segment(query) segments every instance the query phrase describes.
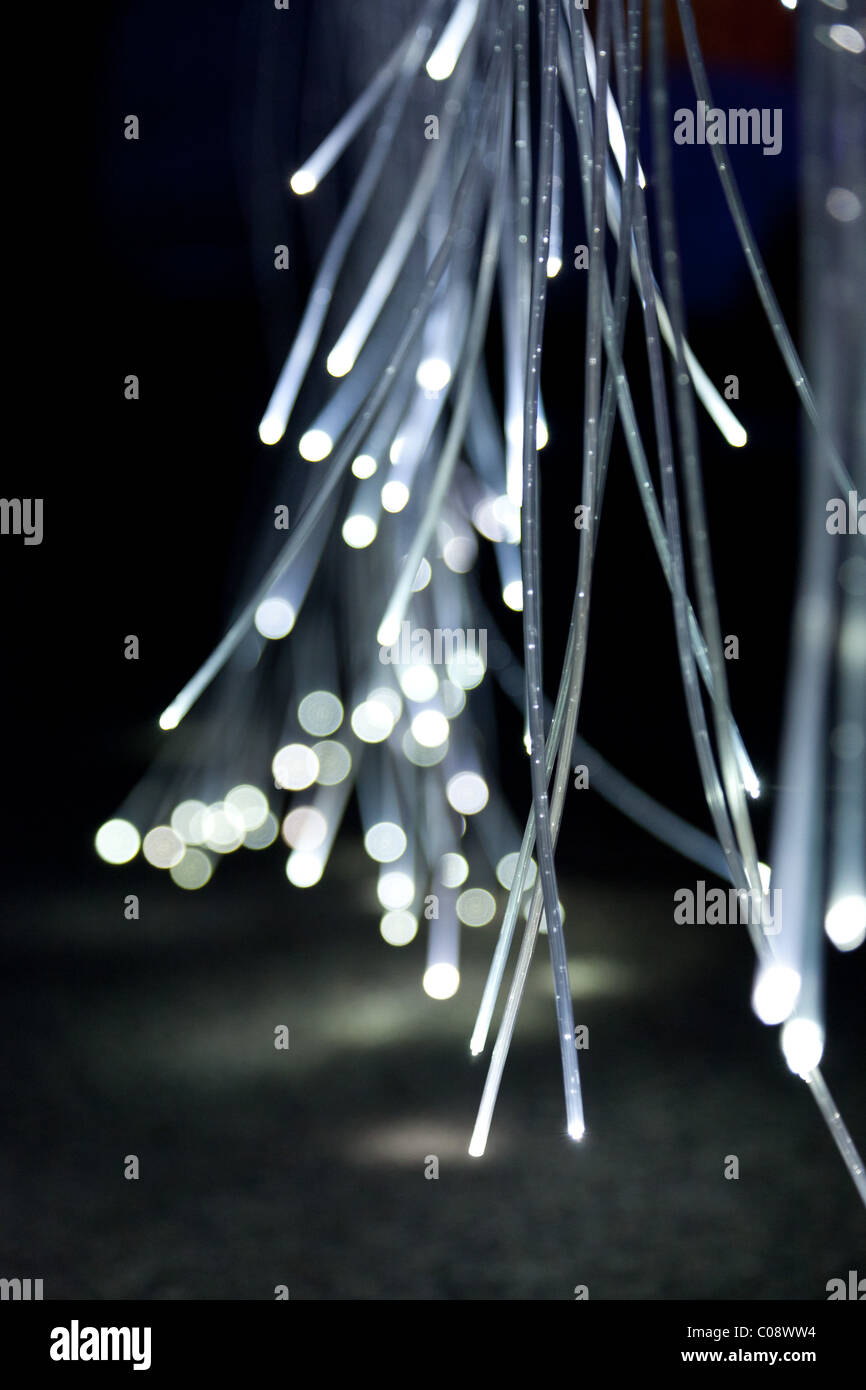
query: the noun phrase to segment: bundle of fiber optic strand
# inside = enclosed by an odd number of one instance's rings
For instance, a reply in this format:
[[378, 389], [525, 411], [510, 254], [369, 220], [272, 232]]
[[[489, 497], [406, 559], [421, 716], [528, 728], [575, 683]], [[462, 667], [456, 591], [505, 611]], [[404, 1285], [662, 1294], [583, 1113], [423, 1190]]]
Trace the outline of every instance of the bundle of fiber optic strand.
[[[104, 860], [123, 864], [139, 853], [186, 889], [204, 886], [223, 855], [284, 841], [288, 882], [305, 889], [320, 881], [353, 792], [376, 876], [383, 939], [399, 946], [427, 932], [425, 991], [446, 999], [459, 987], [459, 929], [490, 923], [507, 897], [470, 1047], [484, 1052], [519, 922], [523, 927], [469, 1151], [482, 1155], [538, 935], [545, 934], [552, 968], [568, 1135], [579, 1141], [585, 1126], [555, 853], [573, 761], [591, 766], [594, 788], [659, 839], [724, 878], [757, 909], [746, 922], [757, 959], [753, 1007], [764, 1024], [779, 1025], [788, 1066], [807, 1083], [865, 1203], [863, 1163], [822, 1079], [821, 940], [850, 951], [866, 938], [866, 560], [861, 536], [850, 534], [833, 550], [822, 501], [830, 487], [866, 492], [862, 423], [853, 393], [834, 391], [821, 277], [862, 274], [851, 201], [830, 203], [816, 154], [828, 146], [827, 106], [852, 104], [851, 46], [807, 6], [803, 32], [807, 130], [807, 281], [817, 397], [785, 326], [742, 203], [725, 145], [709, 146], [751, 276], [811, 431], [804, 503], [804, 553], [771, 867], [759, 862], [747, 804], [761, 790], [730, 706], [705, 512], [696, 416], [703, 409], [732, 449], [746, 445], [746, 432], [687, 342], [673, 197], [673, 147], [662, 2], [598, 0], [591, 17], [563, 0], [426, 0], [364, 90], [289, 182], [297, 198], [312, 195], [352, 143], [364, 146], [360, 170], [335, 225], [258, 433], [276, 457], [274, 504], [244, 601], [217, 648], [161, 714], [161, 729], [175, 731], [203, 695], [210, 702], [208, 722], [192, 727], [182, 760], [165, 756], [96, 836]], [[612, 437], [618, 419], [652, 543], [668, 588], [689, 726], [714, 835], [706, 835], [631, 783], [578, 735], [594, 568]], [[547, 287], [563, 266], [563, 189], [578, 188], [588, 251], [582, 427], [575, 432], [578, 571], [559, 686], [551, 702], [542, 687], [539, 459], [548, 435], [540, 389]], [[532, 805], [521, 837], [495, 780], [491, 678], [515, 701], [524, 719]], [[523, 614], [523, 660], [504, 644], [478, 584], [479, 548], [489, 546], [495, 558], [503, 608]], [[652, 411], [639, 421], [622, 353], [628, 312], [641, 316]], [[379, 189], [398, 158], [407, 178], [383, 245], [364, 241]], [[677, 3], [696, 99], [713, 105], [690, 6]], [[488, 325], [495, 305], [501, 325], [504, 413], [488, 378]], [[837, 153], [837, 190], [863, 186], [863, 150]], [[864, 353], [863, 314], [851, 307], [845, 325], [847, 352]], [[369, 267], [360, 292], [345, 292], [358, 243]], [[846, 730], [827, 766], [833, 707]], [[832, 785], [827, 873], [819, 834]], [[649, 82], [651, 132], [639, 130], [642, 88]], [[784, 925], [772, 925], [770, 891], [784, 894]]]

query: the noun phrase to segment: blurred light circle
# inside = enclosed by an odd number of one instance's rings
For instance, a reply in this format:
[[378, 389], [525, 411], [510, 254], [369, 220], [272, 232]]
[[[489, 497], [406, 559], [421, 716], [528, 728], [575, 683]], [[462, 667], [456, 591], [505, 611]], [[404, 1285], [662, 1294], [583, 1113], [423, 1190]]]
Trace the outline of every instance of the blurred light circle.
[[316, 780], [319, 770], [318, 760], [313, 750], [304, 744], [294, 743], [279, 749], [272, 762], [272, 773], [275, 781], [280, 787], [290, 790], [304, 790]]
[[151, 829], [144, 838], [142, 845], [143, 854], [147, 861], [156, 868], [169, 869], [180, 863], [185, 850], [184, 840], [169, 826], [163, 825]]
[[137, 855], [141, 844], [139, 832], [131, 822], [117, 818], [104, 823], [99, 829], [95, 837], [95, 845], [97, 853], [104, 862], [118, 865], [129, 862]]
[[301, 701], [298, 708], [298, 718], [302, 728], [311, 735], [322, 738], [334, 732], [342, 723], [344, 712], [342, 703], [332, 692], [325, 690], [318, 690], [309, 693]]
[[193, 847], [188, 847], [179, 863], [171, 867], [170, 876], [176, 885], [187, 890], [195, 890], [205, 886], [212, 876], [212, 865], [209, 857], [203, 850]]
[[464, 925], [471, 927], [478, 927], [488, 924], [496, 914], [496, 902], [493, 894], [483, 888], [470, 888], [459, 895], [456, 906], [457, 916]]

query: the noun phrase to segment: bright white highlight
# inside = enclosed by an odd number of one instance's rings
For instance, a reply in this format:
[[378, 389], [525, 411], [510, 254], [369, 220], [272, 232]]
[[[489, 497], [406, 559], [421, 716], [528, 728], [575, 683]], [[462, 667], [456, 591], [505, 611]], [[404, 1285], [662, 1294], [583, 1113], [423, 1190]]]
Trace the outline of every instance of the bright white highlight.
[[780, 1024], [788, 1018], [794, 1008], [800, 988], [801, 980], [799, 974], [789, 966], [771, 965], [761, 970], [753, 991], [752, 1001], [753, 1009], [760, 1021], [768, 1025]]
[[823, 1029], [813, 1020], [796, 1018], [785, 1023], [781, 1035], [781, 1045], [790, 1070], [801, 1077], [805, 1077], [819, 1065], [823, 1053], [824, 1043]]
[[352, 763], [351, 755], [345, 745], [338, 741], [324, 740], [313, 745], [313, 750], [319, 761], [318, 784], [324, 786], [334, 786], [345, 780], [351, 771]]
[[411, 904], [415, 895], [415, 884], [413, 879], [408, 873], [398, 870], [392, 870], [380, 875], [377, 887], [377, 896], [382, 907], [389, 910], [407, 909]]
[[833, 42], [846, 51], [856, 55], [862, 54], [866, 48], [866, 40], [858, 30], [852, 26], [843, 24], [835, 24], [830, 26], [829, 35]]
[[409, 488], [402, 482], [391, 479], [383, 487], [381, 493], [381, 500], [384, 510], [392, 514], [400, 512], [405, 508], [410, 496]]
[[286, 876], [294, 886], [301, 888], [307, 888], [316, 884], [322, 876], [324, 864], [319, 855], [314, 852], [295, 850], [289, 857], [286, 866]]
[[372, 476], [377, 470], [378, 465], [376, 459], [369, 455], [364, 454], [356, 456], [352, 464], [352, 473], [360, 479], [366, 479]]
[[523, 608], [523, 588], [521, 580], [513, 580], [504, 587], [502, 595], [503, 601], [506, 606], [513, 611], [518, 612], [522, 612]]
[[170, 820], [171, 826], [187, 845], [200, 845], [204, 840], [204, 817], [207, 811], [207, 805], [199, 800], [191, 799], [180, 803], [173, 811]]
[[275, 414], [267, 413], [260, 423], [258, 431], [261, 442], [268, 445], [274, 445], [279, 442], [285, 431], [285, 421]]
[[154, 828], [145, 836], [142, 845], [143, 854], [148, 863], [158, 868], [169, 869], [180, 863], [186, 848], [180, 836], [169, 826], [162, 825]]
[[248, 831], [244, 838], [244, 847], [251, 850], [261, 850], [270, 846], [275, 840], [279, 831], [279, 826], [276, 818], [273, 813], [269, 811], [262, 826], [252, 831]]
[[306, 195], [315, 190], [318, 185], [318, 181], [312, 172], [305, 168], [301, 168], [293, 174], [290, 180], [290, 188], [297, 195], [302, 196]]
[[437, 710], [425, 710], [418, 713], [413, 719], [411, 725], [411, 732], [414, 738], [422, 747], [432, 749], [437, 748], [446, 743], [449, 735], [449, 726], [448, 721], [444, 714]]
[[129, 862], [136, 856], [141, 845], [140, 833], [131, 822], [121, 819], [114, 819], [102, 824], [95, 837], [95, 845], [97, 853], [103, 861], [112, 864], [121, 864]]
[[836, 900], [828, 909], [825, 920], [825, 931], [831, 942], [840, 950], [847, 951], [853, 950], [860, 946], [866, 937], [866, 896], [854, 894]]
[[443, 81], [451, 76], [477, 17], [479, 0], [459, 0], [437, 44], [426, 65], [427, 74], [433, 81]]
[[256, 629], [264, 637], [270, 640], [278, 640], [284, 638], [293, 628], [296, 616], [295, 610], [287, 600], [277, 597], [265, 598], [257, 607], [254, 620]]
[[489, 797], [489, 791], [486, 781], [479, 774], [467, 771], [458, 773], [450, 778], [446, 787], [447, 800], [454, 810], [463, 815], [473, 815], [479, 813], [487, 804]]
[[355, 353], [347, 348], [337, 344], [327, 357], [326, 365], [328, 373], [335, 378], [340, 378], [348, 374], [353, 368], [356, 358]]
[[426, 358], [419, 364], [416, 374], [416, 381], [419, 387], [430, 392], [440, 392], [447, 386], [451, 379], [451, 368], [446, 360], [438, 358]]
[[308, 461], [315, 462], [321, 461], [331, 453], [333, 446], [333, 441], [331, 437], [326, 431], [319, 429], [311, 429], [303, 434], [299, 442], [298, 450], [302, 458]]
[[465, 881], [469, 872], [469, 864], [464, 856], [455, 852], [447, 852], [441, 858], [439, 864], [439, 874], [443, 886], [450, 888], [460, 887]]
[[372, 825], [364, 837], [365, 849], [370, 858], [380, 863], [390, 863], [396, 861], [405, 853], [407, 846], [407, 837], [401, 826], [395, 822], [383, 821]]
[[302, 728], [311, 735], [318, 737], [324, 737], [334, 732], [342, 723], [344, 715], [343, 705], [336, 695], [326, 690], [318, 690], [310, 693], [301, 700], [298, 709], [298, 718]]
[[417, 703], [423, 703], [430, 700], [437, 694], [439, 687], [438, 675], [431, 664], [418, 664], [406, 668], [398, 673], [398, 679], [402, 690], [407, 699]]
[[351, 727], [356, 736], [364, 743], [379, 743], [388, 738], [393, 730], [396, 720], [387, 704], [380, 699], [372, 697], [356, 707], [351, 716]]
[[186, 890], [196, 890], [205, 886], [209, 881], [212, 875], [213, 867], [210, 859], [206, 853], [200, 849], [194, 848], [187, 848], [180, 862], [170, 868], [170, 877], [177, 886]]
[[371, 545], [377, 534], [377, 525], [374, 519], [361, 513], [348, 516], [343, 524], [342, 531], [342, 537], [345, 543], [352, 548], [361, 549]]
[[563, 263], [560, 257], [550, 257], [547, 262], [546, 272], [549, 279], [555, 278], [560, 272]]
[[246, 829], [243, 816], [238, 809], [223, 801], [209, 806], [203, 819], [204, 844], [217, 853], [226, 854], [239, 849], [244, 840]]
[[182, 717], [182, 713], [176, 706], [172, 704], [160, 715], [159, 721], [159, 725], [162, 730], [168, 731], [177, 727]]
[[412, 913], [404, 910], [387, 911], [382, 917], [380, 923], [380, 933], [385, 942], [392, 946], [399, 947], [409, 944], [415, 937], [417, 933], [418, 922]]
[[446, 963], [440, 963], [430, 966], [425, 972], [423, 978], [423, 989], [432, 999], [443, 1000], [453, 997], [459, 988], [460, 978], [459, 970], [454, 965]]
[[470, 888], [459, 895], [456, 905], [458, 919], [465, 925], [471, 927], [478, 927], [488, 924], [496, 914], [496, 902], [494, 897], [487, 889], [475, 888]]
[[240, 815], [245, 832], [258, 829], [265, 823], [269, 809], [267, 798], [261, 790], [250, 784], [240, 784], [226, 793], [225, 804]]
[[319, 772], [319, 764], [318, 759], [312, 749], [303, 744], [295, 743], [279, 749], [272, 762], [272, 773], [275, 781], [280, 787], [290, 790], [304, 790], [316, 780]]
[[296, 807], [285, 818], [282, 829], [283, 838], [292, 849], [309, 852], [319, 849], [325, 842], [328, 832], [328, 821], [324, 814], [316, 808], [311, 806]]

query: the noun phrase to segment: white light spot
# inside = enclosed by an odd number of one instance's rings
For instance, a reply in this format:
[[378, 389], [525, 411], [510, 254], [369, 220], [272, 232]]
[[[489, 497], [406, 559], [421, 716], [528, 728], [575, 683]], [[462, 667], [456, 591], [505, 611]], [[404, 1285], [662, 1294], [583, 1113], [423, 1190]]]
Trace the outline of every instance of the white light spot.
[[479, 927], [485, 925], [491, 921], [495, 915], [496, 909], [496, 902], [494, 897], [489, 891], [479, 888], [471, 888], [461, 893], [457, 900], [456, 909], [459, 920], [465, 925], [471, 927]]
[[804, 1078], [819, 1065], [823, 1053], [824, 1035], [822, 1028], [813, 1020], [796, 1018], [786, 1022], [781, 1032], [781, 1044], [788, 1065], [791, 1071]]
[[827, 936], [838, 949], [845, 951], [853, 950], [860, 946], [866, 937], [866, 895], [853, 894], [837, 899], [828, 909], [825, 920], [825, 928]]
[[504, 604], [513, 611], [518, 612], [522, 612], [523, 608], [523, 590], [522, 581], [518, 579], [511, 581], [505, 585], [502, 594]]
[[104, 862], [117, 865], [129, 862], [136, 856], [141, 845], [140, 833], [131, 822], [123, 819], [112, 819], [101, 826], [95, 835], [95, 845], [97, 853]]
[[180, 863], [185, 851], [185, 846], [179, 835], [169, 826], [162, 825], [154, 828], [143, 838], [142, 849], [145, 859], [154, 867], [168, 869]]
[[396, 861], [405, 853], [407, 846], [407, 837], [401, 826], [393, 821], [382, 821], [371, 826], [364, 838], [365, 849], [370, 858], [379, 863], [390, 863]]
[[374, 519], [362, 513], [358, 513], [347, 517], [343, 524], [342, 531], [342, 537], [345, 543], [352, 548], [358, 549], [365, 548], [371, 544], [377, 535], [377, 525]]
[[454, 965], [446, 963], [439, 963], [429, 967], [425, 972], [423, 978], [423, 989], [433, 999], [444, 1000], [453, 996], [459, 988], [460, 976], [459, 971]]
[[421, 592], [429, 583], [432, 575], [432, 571], [430, 563], [425, 556], [420, 563], [412, 587], [412, 592]]
[[443, 854], [439, 862], [439, 873], [443, 886], [450, 888], [460, 887], [465, 881], [469, 872], [469, 863], [463, 855], [455, 852], [448, 852]]
[[780, 1024], [788, 1018], [794, 1007], [799, 993], [801, 981], [798, 973], [790, 967], [778, 965], [772, 965], [763, 969], [759, 975], [753, 991], [752, 1004], [755, 1013], [762, 1022], [769, 1025]]
[[269, 811], [263, 823], [259, 828], [247, 832], [244, 838], [244, 847], [253, 850], [265, 849], [275, 842], [279, 829], [278, 821], [273, 813]]
[[310, 806], [304, 806], [293, 809], [285, 818], [282, 828], [282, 835], [288, 845], [294, 850], [311, 852], [319, 849], [325, 841], [328, 833], [328, 821], [324, 814], [317, 808]]
[[338, 741], [325, 740], [312, 745], [319, 762], [318, 784], [325, 786], [332, 786], [340, 783], [349, 775], [352, 765], [351, 755], [345, 745]]
[[294, 886], [301, 888], [307, 888], [316, 884], [321, 878], [324, 866], [322, 861], [315, 852], [296, 850], [289, 856], [286, 866], [286, 876]]
[[351, 716], [351, 727], [356, 736], [364, 743], [379, 743], [388, 738], [393, 730], [396, 721], [389, 708], [382, 700], [370, 698], [356, 707]]
[[285, 427], [284, 421], [276, 415], [265, 415], [260, 423], [258, 431], [261, 442], [268, 445], [274, 445], [279, 442], [284, 433]]
[[454, 810], [463, 815], [473, 815], [479, 813], [487, 804], [489, 797], [489, 790], [485, 779], [475, 772], [464, 771], [456, 774], [449, 779], [446, 788], [447, 800]]
[[203, 820], [204, 843], [209, 849], [222, 854], [231, 853], [241, 847], [245, 837], [246, 829], [242, 812], [225, 801], [214, 803], [208, 807]]
[[416, 741], [423, 747], [433, 749], [439, 747], [447, 742], [449, 734], [449, 726], [448, 721], [444, 714], [437, 710], [422, 710], [414, 717], [411, 724], [411, 732]]
[[293, 628], [296, 615], [294, 608], [287, 600], [277, 597], [271, 597], [263, 600], [257, 607], [254, 620], [256, 628], [261, 635], [270, 640], [278, 640], [284, 638]]
[[352, 464], [352, 471], [354, 475], [360, 479], [366, 479], [372, 476], [377, 470], [378, 465], [376, 459], [369, 455], [363, 454], [356, 457]]
[[341, 348], [337, 345], [328, 356], [326, 364], [328, 373], [334, 377], [340, 378], [348, 374], [354, 366], [355, 356], [349, 349]]
[[841, 222], [846, 223], [856, 220], [862, 210], [860, 200], [852, 190], [834, 186], [829, 192], [826, 199], [826, 207], [829, 214]]
[[309, 693], [301, 701], [298, 708], [298, 717], [300, 725], [307, 733], [320, 738], [333, 733], [343, 721], [344, 711], [342, 703], [332, 692], [325, 690], [318, 690]]
[[438, 358], [426, 358], [420, 362], [416, 374], [416, 382], [422, 389], [433, 392], [439, 392], [447, 386], [451, 378], [451, 368], [446, 360]]
[[331, 437], [326, 431], [319, 429], [311, 429], [303, 434], [299, 442], [298, 450], [302, 458], [308, 461], [315, 462], [321, 461], [331, 453], [333, 446], [333, 441]]
[[190, 891], [199, 889], [206, 885], [212, 876], [213, 868], [210, 858], [203, 850], [196, 848], [187, 848], [180, 862], [170, 868], [170, 875], [173, 881], [177, 886]]
[[417, 703], [423, 703], [432, 699], [436, 695], [439, 688], [439, 680], [435, 669], [429, 664], [418, 664], [406, 668], [398, 672], [398, 678], [402, 691], [407, 698]]
[[866, 48], [866, 40], [860, 32], [852, 26], [843, 24], [835, 24], [830, 26], [829, 33], [831, 40], [844, 50], [856, 55], [863, 53]]
[[380, 934], [387, 943], [396, 947], [407, 945], [414, 939], [417, 933], [418, 922], [412, 913], [404, 910], [387, 911], [382, 917], [380, 923]]
[[250, 784], [240, 784], [226, 793], [225, 804], [240, 815], [245, 832], [258, 829], [265, 823], [269, 809], [267, 798], [261, 790]]
[[395, 910], [406, 909], [411, 905], [415, 895], [415, 886], [413, 878], [408, 873], [398, 870], [391, 870], [380, 875], [377, 887], [377, 893], [381, 906], [388, 910]]
[[315, 190], [318, 182], [314, 174], [305, 168], [301, 168], [292, 175], [290, 181], [290, 188], [297, 196], [303, 196]]
[[317, 778], [319, 771], [318, 759], [312, 749], [300, 743], [294, 743], [279, 749], [272, 762], [272, 774], [276, 783], [281, 787], [290, 790], [303, 790], [310, 786]]
[[409, 499], [409, 489], [403, 482], [391, 479], [383, 487], [381, 493], [381, 500], [384, 510], [393, 514], [398, 513], [404, 509]]

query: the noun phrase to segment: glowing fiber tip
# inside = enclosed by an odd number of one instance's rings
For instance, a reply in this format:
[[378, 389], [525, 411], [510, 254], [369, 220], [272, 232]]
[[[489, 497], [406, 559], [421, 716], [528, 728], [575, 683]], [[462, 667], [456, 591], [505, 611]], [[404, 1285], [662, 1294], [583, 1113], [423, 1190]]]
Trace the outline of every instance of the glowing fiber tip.
[[303, 196], [315, 190], [319, 180], [307, 169], [301, 168], [292, 175], [290, 181], [290, 188], [297, 196]]
[[174, 729], [179, 725], [182, 717], [182, 713], [175, 705], [171, 705], [159, 716], [159, 726], [162, 730], [167, 731]]
[[275, 445], [283, 436], [286, 424], [278, 417], [267, 413], [260, 423], [258, 429], [259, 437], [262, 443], [269, 445]]
[[801, 980], [800, 975], [792, 968], [776, 964], [764, 968], [759, 975], [754, 988], [752, 999], [753, 1009], [760, 1021], [769, 1025], [781, 1024], [787, 1019], [793, 1010], [800, 990]]
[[824, 1041], [823, 1029], [814, 1020], [802, 1018], [794, 1018], [785, 1023], [781, 1033], [781, 1044], [789, 1070], [804, 1078], [819, 1065], [823, 1053]]

